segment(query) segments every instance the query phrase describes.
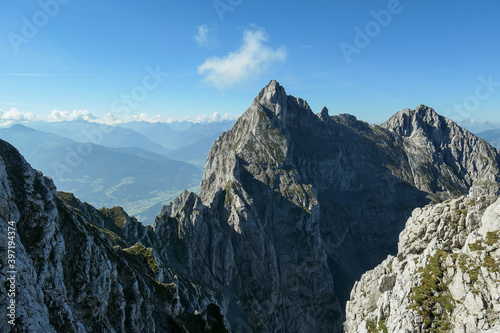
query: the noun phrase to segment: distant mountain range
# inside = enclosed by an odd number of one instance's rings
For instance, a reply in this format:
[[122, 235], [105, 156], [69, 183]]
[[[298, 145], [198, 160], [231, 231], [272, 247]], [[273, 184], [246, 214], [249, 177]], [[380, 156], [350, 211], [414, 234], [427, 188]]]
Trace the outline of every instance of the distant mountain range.
[[228, 130], [234, 125], [235, 121], [231, 120], [225, 120], [225, 121], [205, 123], [179, 122], [169, 123], [134, 122], [120, 124], [121, 127], [131, 129], [143, 135], [152, 141], [158, 143], [167, 148], [173, 150], [180, 149], [218, 136], [223, 132]]
[[132, 122], [119, 125], [133, 130], [143, 135], [152, 141], [172, 150], [165, 155], [170, 158], [187, 162], [196, 166], [203, 170], [210, 149], [217, 138], [224, 132], [230, 129], [235, 123], [231, 120], [208, 123], [192, 123], [188, 122], [166, 123]]
[[198, 190], [202, 172], [196, 167], [185, 162], [172, 160], [166, 157], [144, 149], [131, 147], [125, 148], [112, 148], [94, 144], [82, 144], [67, 138], [50, 133], [40, 131], [17, 124], [9, 128], [0, 130], [0, 137], [17, 147], [23, 155], [27, 157], [34, 167], [53, 179], [61, 190], [74, 193], [84, 200], [98, 207], [104, 206], [109, 207], [120, 205], [124, 207], [145, 223], [151, 224], [159, 211], [144, 214], [140, 213], [159, 203], [166, 203], [186, 188], [194, 191]]
[[171, 150], [158, 143], [151, 140], [142, 134], [127, 128], [116, 126], [113, 127], [85, 121], [63, 121], [59, 122], [30, 122], [25, 126], [45, 132], [48, 132], [59, 136], [68, 138], [76, 142], [90, 142], [107, 147], [116, 148], [132, 147], [139, 148], [164, 155], [168, 154]]
[[[151, 224], [161, 208], [185, 189], [198, 192], [203, 168], [212, 144], [221, 133], [232, 127], [234, 121], [225, 121], [199, 124], [188, 122], [163, 123], [133, 122], [116, 126], [108, 126], [83, 120], [78, 121], [46, 122], [34, 122], [13, 125], [9, 128], [0, 129], [0, 137], [16, 146], [21, 152], [35, 167], [54, 179], [61, 190], [72, 192], [82, 199], [96, 206], [112, 207], [119, 204], [147, 224]], [[84, 149], [90, 146], [81, 142], [92, 142], [92, 153], [87, 156], [85, 151], [78, 153], [78, 149]], [[71, 167], [75, 163], [79, 164], [75, 167]]]
[[229, 120], [217, 122], [203, 123], [181, 122], [166, 123], [138, 121], [126, 123], [115, 126], [109, 126], [80, 120], [78, 121], [46, 122], [33, 122], [22, 124], [28, 127], [65, 137], [77, 142], [85, 142], [89, 141], [106, 147], [117, 148], [132, 147], [139, 148], [160, 154], [174, 159], [188, 162], [197, 166], [202, 170], [209, 151], [216, 138], [225, 131], [229, 130], [233, 125], [235, 121]]
[[481, 138], [488, 142], [498, 149], [500, 149], [500, 129], [492, 129], [494, 130], [489, 130], [478, 133], [476, 135]]

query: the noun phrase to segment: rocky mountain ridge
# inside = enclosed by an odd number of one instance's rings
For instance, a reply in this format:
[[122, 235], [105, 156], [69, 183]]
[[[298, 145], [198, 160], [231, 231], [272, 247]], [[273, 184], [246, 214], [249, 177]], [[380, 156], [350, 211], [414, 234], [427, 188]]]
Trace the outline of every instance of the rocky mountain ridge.
[[[33, 320], [21, 313], [23, 327], [33, 328], [37, 319], [49, 331], [151, 331], [318, 332], [342, 332], [345, 315], [345, 303], [356, 280], [398, 250], [398, 237], [415, 208], [460, 197], [481, 186], [496, 188], [499, 178], [500, 155], [496, 149], [425, 106], [399, 112], [381, 126], [370, 125], [346, 114], [330, 116], [327, 108], [315, 115], [305, 100], [288, 95], [276, 81], [271, 81], [257, 96], [253, 103], [232, 128], [215, 141], [207, 160], [199, 195], [186, 191], [162, 210], [153, 227], [145, 227], [118, 207], [98, 210], [67, 193], [57, 193], [52, 183], [31, 168], [10, 145], [0, 142], [3, 172], [2, 179], [1, 224], [11, 220], [19, 221], [20, 247], [27, 248], [21, 253], [22, 272], [31, 278], [26, 288], [38, 314]], [[360, 324], [347, 313], [348, 323]]]
[[353, 284], [365, 271], [374, 267], [390, 253], [396, 254], [398, 235], [414, 208], [466, 194], [474, 183], [498, 182], [500, 159], [498, 151], [426, 106], [400, 112], [381, 126], [369, 125], [350, 115], [329, 116], [326, 107], [316, 116], [304, 100], [288, 95], [275, 80], [258, 94], [251, 106], [238, 120], [233, 128], [221, 135], [214, 144], [207, 160], [199, 196], [184, 194], [163, 210], [155, 228], [168, 228], [170, 240], [162, 240], [176, 245], [180, 262], [187, 260], [192, 263], [189, 273], [217, 289], [224, 288], [230, 305], [227, 319], [243, 321], [258, 331], [341, 331], [343, 305]]

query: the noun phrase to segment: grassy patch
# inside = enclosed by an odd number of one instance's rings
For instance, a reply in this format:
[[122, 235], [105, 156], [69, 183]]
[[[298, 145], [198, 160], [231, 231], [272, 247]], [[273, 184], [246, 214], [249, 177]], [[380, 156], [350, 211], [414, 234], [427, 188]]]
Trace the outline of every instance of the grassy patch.
[[462, 272], [467, 273], [469, 274], [472, 285], [473, 284], [478, 280], [480, 268], [474, 264], [468, 255], [460, 255], [458, 259], [459, 266], [462, 271]]
[[500, 241], [500, 231], [496, 230], [498, 231], [488, 232], [487, 233], [487, 238], [485, 243], [489, 246], [490, 246]]
[[367, 329], [369, 333], [378, 333], [377, 325], [376, 325], [375, 321], [369, 320], [367, 320], [366, 323], [366, 329]]
[[487, 255], [484, 260], [483, 266], [487, 268], [488, 270], [489, 271], [493, 273], [500, 273], [500, 263], [498, 262], [494, 259], [491, 256]]
[[482, 246], [482, 241], [478, 240], [480, 241], [474, 242], [476, 243], [469, 244], [469, 247], [471, 251], [481, 251], [485, 249], [483, 245]]
[[152, 249], [148, 248], [145, 248], [142, 244], [138, 243], [133, 246], [124, 250], [125, 252], [135, 256], [138, 257], [142, 257], [147, 263], [149, 267], [153, 272], [153, 273], [157, 273], [159, 269], [158, 265], [156, 261], [153, 256]]
[[387, 321], [383, 320], [380, 320], [378, 323], [378, 329], [379, 331], [384, 333], [388, 333], [388, 331], [387, 327], [385, 323]]
[[449, 331], [449, 315], [455, 307], [454, 301], [448, 291], [447, 283], [444, 280], [444, 272], [448, 267], [443, 265], [449, 254], [442, 250], [438, 250], [434, 255], [429, 257], [429, 263], [418, 271], [421, 273], [420, 285], [412, 288], [410, 309], [417, 311], [423, 318], [425, 324], [429, 327], [433, 327], [433, 332], [445, 332]]
[[378, 324], [377, 325], [377, 320], [367, 320], [366, 323], [366, 328], [369, 333], [388, 333], [388, 330], [386, 326], [386, 320], [378, 320]]
[[113, 221], [114, 224], [120, 228], [123, 228], [125, 225], [127, 220], [127, 216], [125, 212], [122, 207], [117, 206], [110, 209], [105, 208], [101, 208], [100, 211], [104, 215]]

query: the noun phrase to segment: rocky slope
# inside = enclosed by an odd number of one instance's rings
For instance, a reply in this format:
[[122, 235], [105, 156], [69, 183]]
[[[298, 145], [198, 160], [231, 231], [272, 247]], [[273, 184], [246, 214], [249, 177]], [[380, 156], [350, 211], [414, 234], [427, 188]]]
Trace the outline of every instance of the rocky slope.
[[425, 204], [466, 194], [474, 182], [498, 180], [500, 157], [496, 149], [424, 106], [400, 112], [382, 126], [369, 125], [349, 115], [329, 116], [327, 108], [315, 115], [304, 100], [288, 95], [276, 81], [272, 81], [258, 95], [249, 109], [242, 115], [233, 128], [220, 136], [214, 144], [208, 157], [199, 195], [185, 193], [163, 210], [154, 227], [164, 247], [164, 253], [192, 276], [224, 292], [229, 306], [227, 316], [233, 328], [245, 325], [259, 331], [308, 331], [341, 332], [343, 306], [355, 281], [366, 271], [373, 268], [391, 253], [396, 255], [398, 236], [412, 210]]
[[492, 184], [488, 189], [474, 188], [468, 196], [416, 209], [408, 221], [400, 237], [398, 254], [394, 257], [390, 256], [381, 264], [374, 269], [364, 274], [360, 281], [356, 283], [351, 293], [351, 298], [347, 305], [347, 320], [345, 324], [345, 332], [500, 332], [500, 199], [498, 199], [498, 185]]
[[[227, 331], [227, 325], [221, 313], [221, 295], [213, 290], [193, 282], [166, 265], [167, 260], [159, 255], [152, 247], [157, 240], [151, 228], [145, 228], [119, 208], [98, 210], [81, 202], [70, 194], [58, 194], [52, 181], [33, 169], [12, 145], [0, 140], [0, 227], [2, 231], [1, 254], [7, 254], [7, 227], [9, 222], [16, 222], [15, 250], [16, 288], [16, 326], [7, 323], [7, 317], [3, 315], [0, 321], [0, 332], [174, 332]], [[0, 286], [1, 294], [5, 296], [11, 284], [3, 283], [10, 274], [6, 260], [2, 259], [0, 273], [2, 282]], [[2, 296], [0, 306], [7, 309], [9, 298]]]

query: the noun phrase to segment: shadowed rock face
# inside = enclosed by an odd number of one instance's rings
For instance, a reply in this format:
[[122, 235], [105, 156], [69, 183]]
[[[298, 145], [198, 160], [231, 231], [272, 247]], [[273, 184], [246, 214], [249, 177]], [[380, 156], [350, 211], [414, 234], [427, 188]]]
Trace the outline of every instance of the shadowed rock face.
[[199, 195], [185, 193], [163, 210], [155, 225], [155, 231], [164, 246], [165, 256], [173, 258], [194, 277], [224, 292], [229, 306], [227, 315], [234, 331], [241, 326], [271, 331], [341, 331], [342, 310], [355, 280], [391, 254], [396, 254], [398, 236], [414, 208], [423, 206], [432, 200], [437, 201], [465, 194], [473, 182], [498, 180], [499, 155], [496, 149], [422, 105], [415, 110], [402, 110], [381, 126], [369, 125], [350, 115], [329, 116], [326, 107], [316, 116], [304, 100], [288, 95], [276, 81], [272, 81], [258, 95], [251, 106], [231, 128], [216, 140], [208, 157]]
[[[0, 229], [7, 231], [8, 221], [14, 221], [17, 229], [16, 240], [16, 326], [10, 326], [4, 318], [0, 322], [0, 332], [170, 332], [200, 331], [213, 332], [228, 331], [220, 310], [221, 298], [220, 294], [197, 284], [169, 267], [166, 260], [156, 252], [157, 239], [152, 229], [144, 227], [120, 208], [98, 210], [89, 205], [82, 203], [71, 194], [57, 192], [52, 181], [33, 169], [13, 146], [0, 139]], [[0, 274], [1, 281], [0, 288], [2, 296], [7, 295], [6, 278], [9, 270], [2, 259]], [[6, 238], [2, 238], [1, 253], [6, 255]], [[0, 306], [5, 309], [9, 298], [1, 297]]]

